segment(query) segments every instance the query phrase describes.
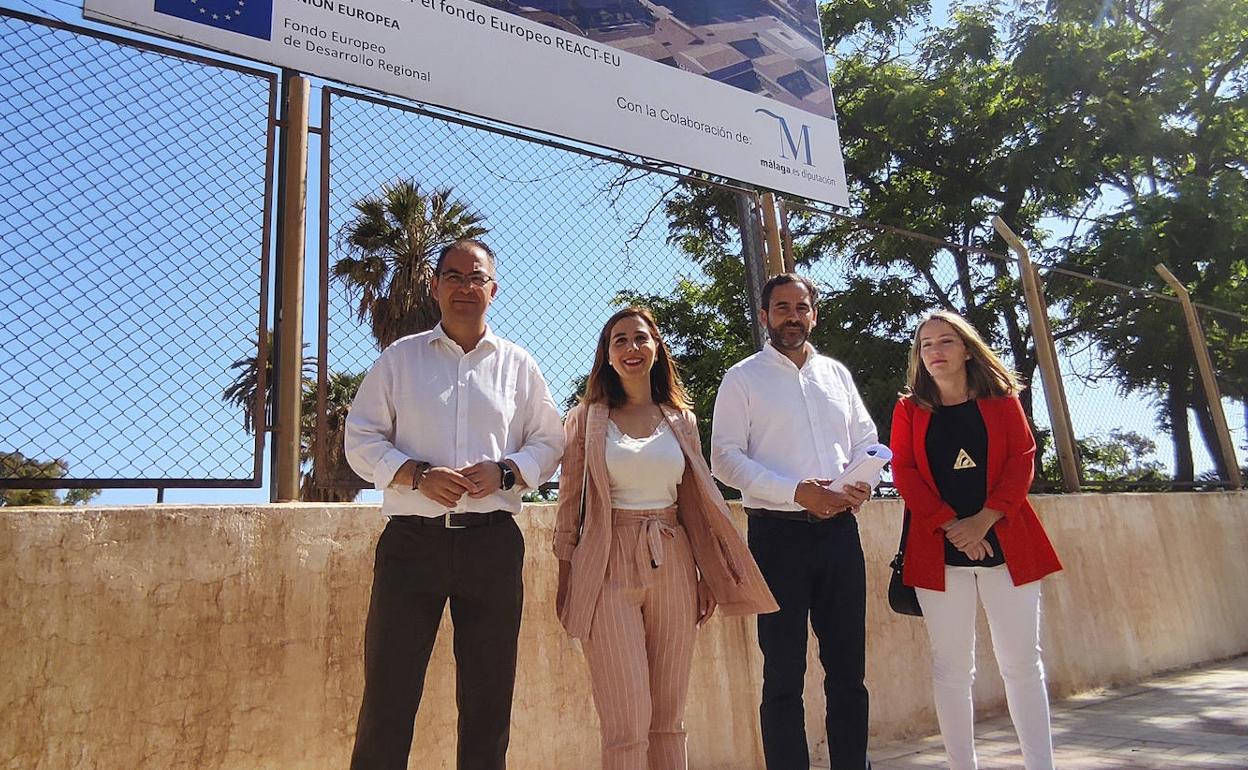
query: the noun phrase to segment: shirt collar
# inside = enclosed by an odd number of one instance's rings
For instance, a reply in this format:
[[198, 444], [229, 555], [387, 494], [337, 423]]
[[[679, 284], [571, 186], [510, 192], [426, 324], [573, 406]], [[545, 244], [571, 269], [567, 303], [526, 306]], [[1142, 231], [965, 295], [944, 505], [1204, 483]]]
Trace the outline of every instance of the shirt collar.
[[[783, 365], [796, 370], [800, 370], [793, 361], [783, 354], [769, 341], [764, 344], [764, 355], [768, 356], [772, 362]], [[805, 363], [801, 369], [810, 366], [818, 352], [813, 344], [807, 341], [806, 346], [807, 355]]]
[[[432, 345], [444, 340], [447, 343], [453, 345], [457, 348], [460, 346], [452, 339], [447, 334], [441, 322], [439, 322], [431, 331], [432, 333], [428, 341]], [[494, 349], [498, 349], [498, 338], [493, 332], [488, 323], [484, 334], [475, 349], [480, 349], [484, 344]]]
[[497, 349], [498, 347], [499, 338], [494, 334], [491, 328], [487, 324], [484, 335], [478, 345], [478, 347], [483, 344], [490, 346], [492, 348]]

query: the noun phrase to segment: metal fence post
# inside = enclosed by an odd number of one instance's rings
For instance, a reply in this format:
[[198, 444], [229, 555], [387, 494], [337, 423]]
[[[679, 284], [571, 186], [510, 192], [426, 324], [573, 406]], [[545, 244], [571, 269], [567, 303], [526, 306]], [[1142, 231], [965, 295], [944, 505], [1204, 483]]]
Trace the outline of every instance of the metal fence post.
[[785, 272], [795, 272], [796, 267], [791, 230], [789, 224], [789, 213], [784, 199], [779, 199], [777, 203], [781, 239], [782, 259]]
[[285, 148], [283, 218], [278, 224], [283, 236], [281, 265], [279, 335], [282, 342], [276, 362], [278, 375], [277, 412], [275, 416], [275, 462], [273, 470], [276, 489], [275, 502], [297, 501], [299, 493], [302, 380], [302, 321], [304, 293], [305, 230], [310, 83], [306, 78], [296, 75], [289, 80], [288, 99], [283, 134]]
[[316, 486], [325, 487], [331, 482], [325, 460], [328, 455], [327, 403], [328, 385], [329, 304], [330, 200], [332, 97], [331, 89], [323, 87], [321, 91], [321, 110], [319, 144], [320, 169], [319, 192], [319, 260], [318, 264], [319, 280], [317, 319], [317, 381], [315, 428], [312, 469]]
[[1061, 469], [1064, 491], [1077, 493], [1081, 487], [1077, 451], [1070, 414], [1048, 317], [1046, 304], [1043, 298], [1040, 278], [1031, 262], [1027, 248], [1000, 217], [993, 216], [993, 226], [1020, 259], [1020, 270], [1032, 333], [1046, 398], [1046, 403], [1055, 440], [1055, 445]]
[[1216, 379], [1206, 341], [1197, 313], [1186, 287], [1162, 264], [1156, 264], [1155, 269], [1174, 291], [1181, 302], [1188, 332], [1215, 431], [1228, 482], [1233, 490], [1243, 487], [1242, 478], [1221, 400], [1221, 394]]
[[764, 192], [760, 197], [760, 201], [766, 245], [767, 268], [769, 277], [784, 272], [785, 268], [782, 252], [781, 237], [777, 219], [775, 194], [771, 192]]
[[747, 293], [750, 317], [749, 321], [755, 349], [761, 350], [766, 339], [760, 322], [761, 292], [765, 279], [765, 267], [761, 248], [762, 240], [754, 207], [757, 197], [744, 192], [736, 192], [734, 196], [738, 218], [743, 260], [745, 268]]

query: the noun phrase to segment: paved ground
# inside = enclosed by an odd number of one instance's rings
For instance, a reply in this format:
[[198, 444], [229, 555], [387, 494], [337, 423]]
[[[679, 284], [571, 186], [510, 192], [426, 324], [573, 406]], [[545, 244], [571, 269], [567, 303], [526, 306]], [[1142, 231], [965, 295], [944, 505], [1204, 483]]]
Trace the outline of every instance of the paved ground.
[[[1233, 768], [1248, 769], [1248, 656], [1165, 676], [1128, 687], [1085, 694], [1053, 705], [1053, 717], [1056, 766], [1059, 770], [1194, 768], [1224, 769]], [[980, 770], [1022, 768], [1021, 757], [1008, 715], [979, 722], [976, 733]], [[945, 767], [945, 758], [939, 735], [924, 739], [873, 748], [872, 755], [875, 770], [895, 770]]]

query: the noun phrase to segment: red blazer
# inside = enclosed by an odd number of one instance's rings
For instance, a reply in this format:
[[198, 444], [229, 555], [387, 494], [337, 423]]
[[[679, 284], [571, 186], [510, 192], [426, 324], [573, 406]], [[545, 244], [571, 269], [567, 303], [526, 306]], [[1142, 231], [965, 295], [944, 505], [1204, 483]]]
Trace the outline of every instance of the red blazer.
[[[986, 428], [988, 443], [986, 508], [1002, 511], [1006, 515], [993, 525], [1015, 586], [1031, 582], [1061, 569], [1061, 564], [1027, 496], [1032, 480], [1036, 444], [1017, 396], [977, 399]], [[903, 583], [932, 590], [944, 590], [945, 559], [943, 523], [956, 517], [955, 511], [939, 496], [926, 453], [926, 435], [932, 414], [908, 398], [902, 398], [894, 409], [891, 434], [893, 480], [910, 513], [910, 527], [904, 550]]]

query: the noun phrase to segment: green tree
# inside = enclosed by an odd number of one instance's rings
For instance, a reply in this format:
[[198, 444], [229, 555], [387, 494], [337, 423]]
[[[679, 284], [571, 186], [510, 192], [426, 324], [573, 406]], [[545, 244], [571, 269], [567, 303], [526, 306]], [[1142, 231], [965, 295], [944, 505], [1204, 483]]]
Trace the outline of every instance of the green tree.
[[301, 442], [301, 460], [308, 465], [308, 471], [301, 476], [300, 499], [304, 501], [329, 502], [350, 502], [356, 499], [359, 489], [368, 485], [353, 472], [346, 459], [344, 445], [346, 418], [365, 373], [350, 374], [338, 372], [330, 372], [327, 383], [325, 419], [326, 446], [322, 453], [315, 452], [316, 436], [317, 392], [315, 387], [305, 387], [303, 391]]
[[[1081, 459], [1083, 480], [1098, 487], [1101, 491], [1126, 490], [1139, 483], [1158, 483], [1167, 481], [1165, 466], [1155, 457], [1156, 445], [1154, 441], [1136, 432], [1114, 429], [1105, 436], [1096, 435], [1082, 438], [1077, 440], [1079, 454]], [[1045, 453], [1043, 460], [1048, 476], [1054, 478], [1061, 476], [1055, 451]]]
[[[237, 372], [222, 394], [222, 400], [239, 408], [242, 413], [244, 429], [253, 436], [258, 428], [273, 425], [273, 405], [274, 393], [272, 386], [274, 380], [273, 357], [273, 330], [266, 330], [268, 354], [265, 364], [265, 376], [266, 390], [264, 400], [264, 413], [262, 417], [256, 414], [257, 392], [259, 381], [258, 354], [236, 360], [228, 368]], [[306, 355], [301, 362], [302, 389], [306, 389], [313, 380], [317, 363], [315, 358]], [[305, 342], [302, 346], [305, 350], [309, 346]]]
[[[913, 34], [909, 25], [926, 14], [927, 3], [834, 3], [839, 13], [824, 14], [825, 37], [836, 59], [831, 78], [838, 101], [847, 175], [859, 217], [894, 224], [958, 246], [950, 247], [843, 222], [830, 226], [804, 216], [794, 224], [806, 263], [837, 259], [854, 271], [855, 294], [884, 327], [912, 329], [918, 314], [939, 307], [966, 315], [994, 346], [1004, 348], [1025, 381], [1034, 379], [1037, 363], [1027, 321], [1021, 310], [1020, 291], [1009, 262], [977, 253], [974, 249], [1006, 250], [989, 223], [995, 213], [1017, 230], [1035, 238], [1043, 215], [1067, 211], [1097, 187], [1094, 160], [1102, 147], [1083, 132], [1084, 106], [1044, 74], [1022, 65], [1032, 58], [1031, 24], [1044, 13], [1033, 3], [986, 2], [954, 8], [947, 25]], [[905, 295], [908, 286], [914, 299], [871, 308], [873, 297]], [[1028, 415], [1033, 413], [1030, 389], [1021, 396]], [[902, 335], [886, 334], [898, 344]]]
[[415, 180], [400, 180], [383, 187], [379, 194], [365, 197], [354, 204], [355, 217], [343, 227], [341, 238], [347, 253], [332, 266], [332, 276], [344, 286], [355, 303], [358, 321], [367, 322], [380, 350], [401, 337], [430, 329], [441, 319], [430, 285], [438, 251], [456, 239], [480, 237], [489, 231], [483, 225], [484, 218], [454, 196], [450, 187], [424, 193]]
[[[342, 431], [346, 413], [364, 374], [353, 375], [330, 372], [327, 394], [327, 415], [328, 441], [326, 455], [328, 467], [320, 469], [323, 475], [318, 476], [313, 448], [315, 443], [317, 406], [315, 373], [317, 359], [305, 356], [302, 361], [300, 448], [301, 461], [309, 466], [301, 475], [300, 498], [306, 501], [329, 502], [350, 502], [358, 496], [358, 487], [364, 485], [347, 466], [342, 445]], [[273, 392], [273, 356], [272, 333], [270, 329], [267, 360], [265, 364], [266, 390], [264, 397], [265, 413], [262, 420], [256, 412], [259, 367], [258, 356], [245, 357], [231, 364], [229, 368], [237, 373], [221, 395], [222, 400], [239, 408], [243, 414], [243, 424], [249, 434], [272, 424]], [[318, 484], [316, 478], [329, 481]]]
[[[957, 7], [942, 27], [923, 26], [929, 3], [911, 0], [837, 0], [822, 5], [825, 41], [835, 62], [831, 76], [855, 215], [920, 232], [919, 239], [790, 207], [790, 224], [800, 270], [825, 280], [815, 344], [851, 367], [884, 435], [890, 406], [903, 380], [908, 339], [920, 314], [942, 307], [964, 313], [1007, 357], [1026, 381], [1034, 381], [1038, 365], [1011, 262], [981, 253], [1006, 249], [989, 224], [999, 214], [1041, 254], [1062, 251], [1041, 222], [1065, 219], [1075, 233], [1063, 245], [1082, 246], [1081, 237], [1131, 211], [1123, 202], [1131, 190], [1172, 199], [1179, 183], [1139, 181], [1140, 171], [1166, 167], [1152, 155], [1170, 153], [1175, 135], [1198, 135], [1239, 151], [1218, 153], [1212, 167], [1232, 170], [1217, 177], [1220, 207], [1194, 206], [1192, 222], [1217, 220], [1217, 249], [1235, 257], [1202, 274], [1209, 284], [1202, 301], [1238, 310], [1247, 299], [1242, 232], [1248, 220], [1240, 206], [1246, 141], [1238, 127], [1244, 118], [1244, 0], [1220, 0], [1198, 10], [1179, 2], [1106, 4], [1101, 0], [982, 2]], [[735, 217], [729, 196], [712, 188], [681, 185], [666, 203], [670, 237], [705, 271], [706, 279], [684, 277], [670, 296], [621, 296], [657, 307], [669, 337], [683, 349], [682, 324], [708, 344], [707, 376], [687, 375], [705, 403], [724, 367], [720, 350], [745, 343], [748, 319], [732, 332], [708, 322], [700, 312], [734, 321], [744, 308], [744, 291], [716, 261], [734, 259]], [[1171, 326], [1132, 325], [1137, 309], [1128, 295], [1065, 297], [1063, 287], [1050, 284], [1049, 297], [1067, 310], [1055, 320], [1058, 340], [1121, 354], [1135, 351], [1185, 387], [1173, 389], [1180, 405], [1201, 398], [1173, 343], [1183, 337]], [[1205, 314], [1226, 393], [1240, 398], [1247, 346], [1244, 326]], [[1104, 252], [1117, 256], [1124, 269], [1104, 276], [1133, 286], [1153, 282], [1155, 257], [1125, 237]], [[1160, 79], [1157, 73], [1184, 57], [1169, 54], [1180, 44], [1223, 57], [1200, 70], [1205, 82]], [[1162, 97], [1195, 99], [1223, 117], [1208, 123], [1151, 104]], [[1157, 35], [1134, 56], [1142, 7], [1183, 34]], [[1121, 388], [1164, 388], [1166, 379], [1138, 366], [1114, 370]], [[1165, 232], [1175, 217], [1153, 217], [1147, 228], [1135, 214], [1117, 229], [1137, 240], [1150, 230]], [[1201, 244], [1195, 226], [1171, 246]], [[1203, 163], [1199, 153], [1189, 153], [1184, 169]], [[1028, 415], [1034, 412], [1030, 389], [1021, 398]], [[715, 300], [718, 293], [736, 297], [731, 307]], [[1113, 328], [1125, 337], [1098, 337], [1098, 331]], [[1176, 429], [1176, 444], [1190, 444]]]
[[[1132, 285], [1163, 289], [1151, 266], [1165, 261], [1200, 301], [1244, 313], [1246, 199], [1248, 14], [1244, 0], [1117, 2], [1098, 0], [1006, 3], [990, 1], [955, 7], [947, 26], [913, 31], [929, 9], [926, 2], [843, 0], [824, 5], [824, 33], [835, 62], [831, 76], [856, 213], [965, 246], [1005, 250], [987, 224], [998, 213], [1041, 254], [1046, 246], [1064, 256], [1063, 265]], [[1071, 345], [1093, 345], [1108, 358], [1112, 374], [1124, 390], [1163, 394], [1159, 423], [1173, 431], [1178, 478], [1192, 479], [1189, 409], [1194, 410], [1207, 444], [1213, 444], [1208, 407], [1196, 382], [1177, 308], [1066, 281], [1050, 283], [1049, 298], [1066, 311], [1055, 322], [1055, 336]], [[921, 305], [946, 307], [965, 313], [994, 343], [1005, 346], [1024, 379], [1032, 380], [1037, 362], [1019, 309], [1018, 290], [1007, 263], [850, 224], [824, 228], [805, 217], [807, 260], [842, 259], [867, 283], [903, 276], [923, 288]], [[1227, 394], [1242, 399], [1247, 377], [1242, 328], [1207, 313], [1205, 320]], [[1073, 233], [1061, 244], [1039, 226], [1043, 217], [1065, 217]]]
[[[85, 504], [100, 494], [100, 489], [66, 489], [63, 497], [54, 489], [26, 489], [0, 488], [0, 506], [40, 506]], [[0, 452], [0, 478], [56, 479], [63, 478], [68, 474], [69, 463], [62, 459], [45, 461], [27, 457], [16, 451]]]
[[[1116, 138], [1097, 167], [1104, 195], [1114, 206], [1068, 247], [1062, 265], [1110, 279], [1168, 292], [1151, 267], [1162, 262], [1186, 285], [1194, 300], [1248, 314], [1248, 5], [1242, 0], [1119, 2], [1100, 26], [1085, 3], [1063, 2], [1058, 15], [1060, 29], [1075, 30], [1055, 44], [1049, 58], [1069, 59], [1076, 32], [1093, 42], [1095, 53], [1085, 71], [1089, 110], [1088, 132]], [[1161, 394], [1158, 424], [1173, 432], [1177, 480], [1190, 482], [1194, 477], [1189, 409], [1222, 477], [1226, 478], [1204, 393], [1197, 380], [1193, 354], [1179, 308], [1169, 303], [1121, 298], [1071, 283], [1057, 298], [1065, 303], [1070, 323], [1086, 325], [1087, 335], [1106, 356], [1109, 368], [1125, 390]], [[1248, 357], [1243, 322], [1208, 312], [1203, 318], [1226, 395], [1248, 400]]]

